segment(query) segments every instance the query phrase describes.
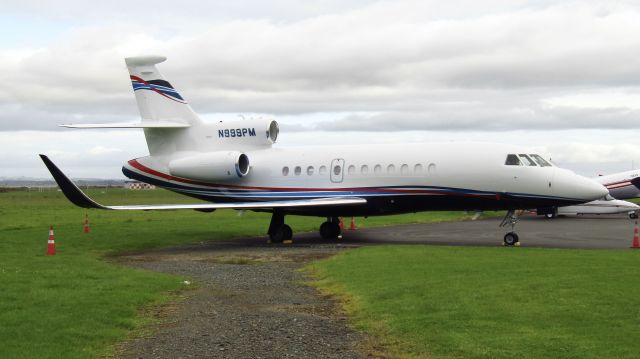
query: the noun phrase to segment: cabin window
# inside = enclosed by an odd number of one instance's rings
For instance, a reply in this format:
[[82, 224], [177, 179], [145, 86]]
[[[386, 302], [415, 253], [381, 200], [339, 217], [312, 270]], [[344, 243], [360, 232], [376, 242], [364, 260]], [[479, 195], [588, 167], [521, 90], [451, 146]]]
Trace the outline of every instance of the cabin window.
[[356, 169], [354, 165], [350, 165], [348, 168], [348, 174], [351, 175], [355, 174]]
[[414, 167], [414, 173], [418, 174], [422, 174], [423, 172], [423, 168], [422, 164], [416, 164]]
[[530, 158], [531, 157], [542, 167], [551, 167], [551, 164], [539, 155], [537, 154], [530, 154]]
[[333, 167], [333, 173], [335, 176], [339, 176], [341, 172], [341, 166], [339, 165], [337, 165]]
[[319, 167], [319, 174], [321, 175], [325, 175], [327, 172], [327, 167], [323, 165]]
[[402, 175], [406, 175], [409, 174], [409, 166], [407, 164], [403, 164], [401, 167], [401, 173]]
[[369, 170], [368, 166], [366, 165], [362, 165], [361, 168], [361, 173], [363, 174], [367, 174]]
[[308, 166], [307, 169], [307, 175], [312, 176], [314, 173], [314, 167], [312, 166]]
[[388, 165], [387, 169], [387, 173], [390, 174], [396, 173], [395, 172], [395, 166], [393, 164], [389, 164], [391, 165]]
[[287, 176], [289, 173], [289, 168], [286, 166], [282, 168], [282, 174], [283, 176]]
[[519, 156], [521, 160], [522, 163], [527, 166], [536, 166], [535, 162], [527, 155], [525, 154], [519, 154]]
[[297, 177], [298, 176], [301, 174], [301, 168], [300, 166], [296, 166], [294, 169], [294, 173]]
[[507, 157], [505, 164], [506, 165], [518, 166], [522, 165], [517, 155], [513, 154], [508, 154]]
[[381, 165], [377, 164], [379, 165], [375, 165], [374, 169], [374, 173], [376, 174], [380, 174], [382, 172], [382, 168]]

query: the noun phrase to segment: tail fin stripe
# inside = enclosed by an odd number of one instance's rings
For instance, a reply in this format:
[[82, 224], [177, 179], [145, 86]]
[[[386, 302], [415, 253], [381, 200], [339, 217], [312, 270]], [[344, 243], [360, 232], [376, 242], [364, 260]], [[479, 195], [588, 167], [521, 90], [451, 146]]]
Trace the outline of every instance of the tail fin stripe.
[[180, 103], [186, 104], [186, 102], [181, 96], [170, 84], [170, 83], [164, 80], [156, 80], [146, 81], [141, 78], [137, 76], [131, 75], [132, 84], [134, 91], [141, 90], [150, 90], [155, 92], [165, 97]]

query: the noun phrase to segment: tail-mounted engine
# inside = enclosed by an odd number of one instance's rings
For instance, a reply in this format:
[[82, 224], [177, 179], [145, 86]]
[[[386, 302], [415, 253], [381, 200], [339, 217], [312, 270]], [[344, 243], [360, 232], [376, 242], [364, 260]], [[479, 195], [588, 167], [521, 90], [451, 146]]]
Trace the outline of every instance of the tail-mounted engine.
[[173, 160], [169, 164], [169, 168], [171, 175], [184, 178], [207, 181], [221, 181], [239, 178], [247, 176], [250, 170], [249, 158], [246, 154], [236, 151], [216, 151], [196, 154], [189, 156]]

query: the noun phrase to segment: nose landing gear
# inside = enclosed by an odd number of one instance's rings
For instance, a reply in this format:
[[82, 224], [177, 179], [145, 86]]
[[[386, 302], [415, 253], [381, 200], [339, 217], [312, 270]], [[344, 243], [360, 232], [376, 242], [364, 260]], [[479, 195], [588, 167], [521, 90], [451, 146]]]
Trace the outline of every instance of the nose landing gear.
[[511, 231], [505, 234], [504, 239], [504, 246], [519, 246], [520, 244], [519, 240], [519, 236], [514, 232], [515, 226], [519, 220], [518, 216], [515, 210], [509, 210], [502, 221], [499, 227], [511, 226]]

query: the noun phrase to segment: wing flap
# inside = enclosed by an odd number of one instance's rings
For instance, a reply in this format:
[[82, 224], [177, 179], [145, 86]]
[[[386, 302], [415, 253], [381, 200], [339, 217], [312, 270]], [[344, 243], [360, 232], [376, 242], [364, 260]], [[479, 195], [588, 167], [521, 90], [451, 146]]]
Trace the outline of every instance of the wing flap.
[[64, 194], [69, 200], [77, 206], [85, 208], [105, 209], [112, 210], [166, 210], [189, 209], [200, 210], [223, 209], [253, 209], [286, 208], [317, 207], [342, 205], [362, 205], [367, 203], [366, 199], [355, 197], [337, 197], [319, 198], [304, 200], [276, 201], [254, 202], [226, 203], [171, 204], [146, 205], [107, 206], [99, 203], [90, 198], [75, 185], [46, 155], [41, 154], [40, 156]]

